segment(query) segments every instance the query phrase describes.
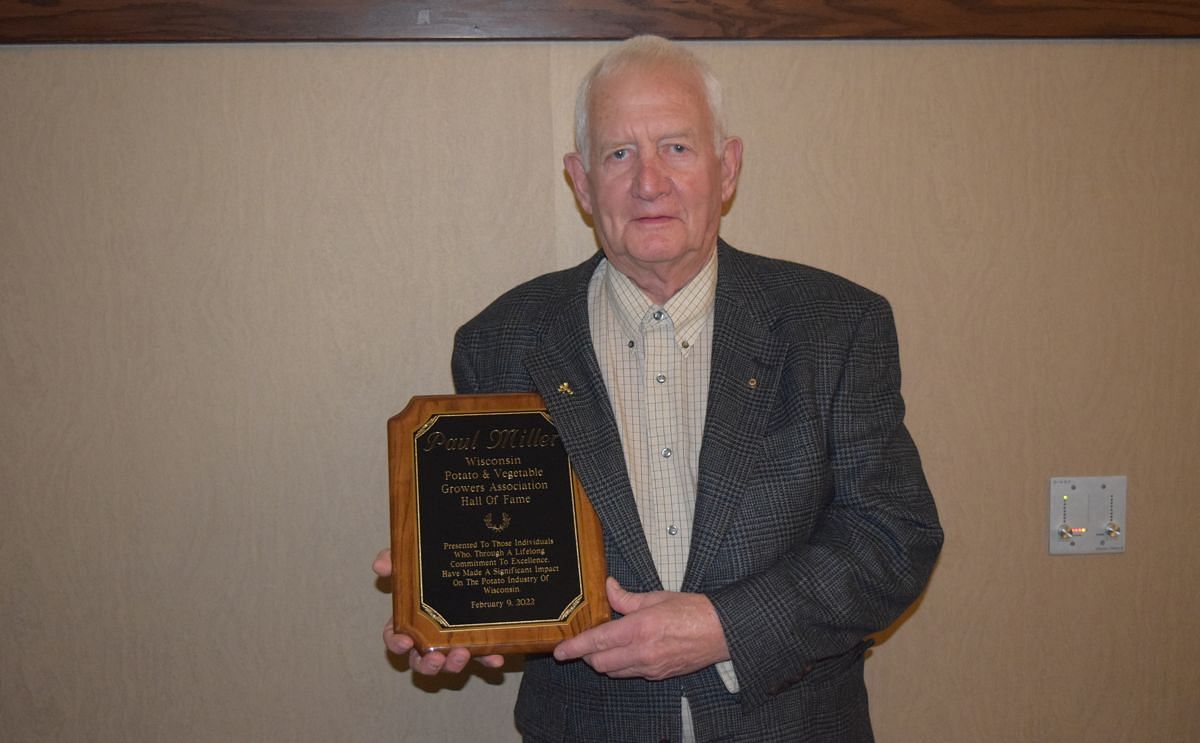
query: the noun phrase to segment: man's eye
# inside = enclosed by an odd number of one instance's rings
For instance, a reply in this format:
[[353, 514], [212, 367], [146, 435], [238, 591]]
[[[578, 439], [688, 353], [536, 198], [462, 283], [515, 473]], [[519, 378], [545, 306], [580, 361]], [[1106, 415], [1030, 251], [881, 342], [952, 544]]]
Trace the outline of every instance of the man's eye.
[[671, 144], [670, 147], [670, 151], [675, 154], [684, 154], [687, 150], [687, 146], [680, 144]]
[[618, 149], [612, 153], [611, 157], [616, 160], [621, 160], [625, 159], [628, 153], [628, 149]]

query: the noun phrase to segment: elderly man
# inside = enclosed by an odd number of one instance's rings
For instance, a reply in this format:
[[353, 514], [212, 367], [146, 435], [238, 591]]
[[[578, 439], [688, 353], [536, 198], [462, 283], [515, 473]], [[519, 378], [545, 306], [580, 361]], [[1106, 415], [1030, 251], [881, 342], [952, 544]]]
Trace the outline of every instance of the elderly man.
[[[528, 658], [516, 708], [517, 726], [530, 741], [866, 741], [872, 738], [863, 673], [867, 636], [893, 622], [925, 586], [943, 536], [914, 445], [904, 427], [894, 323], [886, 300], [841, 278], [807, 267], [739, 252], [717, 237], [722, 209], [735, 192], [743, 144], [724, 130], [720, 87], [708, 69], [685, 48], [655, 37], [637, 37], [615, 48], [585, 77], [577, 102], [577, 151], [564, 157], [578, 202], [593, 219], [601, 252], [579, 266], [535, 279], [505, 294], [457, 332], [453, 361], [455, 385], [463, 393], [539, 390], [604, 527], [613, 620], [561, 643], [551, 656]], [[422, 673], [460, 672], [470, 658], [464, 648], [419, 656], [408, 637], [387, 630], [384, 641]], [[390, 571], [385, 551], [375, 565], [381, 575]], [[489, 655], [477, 660], [495, 668], [504, 659]], [[566, 380], [574, 395], [555, 392]]]

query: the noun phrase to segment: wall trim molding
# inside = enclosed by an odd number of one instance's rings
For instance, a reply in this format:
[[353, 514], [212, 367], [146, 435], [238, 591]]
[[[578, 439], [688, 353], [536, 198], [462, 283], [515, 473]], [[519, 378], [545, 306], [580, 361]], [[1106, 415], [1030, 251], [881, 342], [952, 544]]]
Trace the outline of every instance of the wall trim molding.
[[1200, 38], [1200, 3], [1193, 0], [1130, 1], [1119, 0], [879, 0], [846, 3], [829, 0], [716, 0], [705, 5], [654, 0], [548, 0], [498, 3], [490, 0], [191, 0], [13, 0], [0, 5], [0, 44], [71, 43], [481, 40], [565, 40], [620, 39], [639, 33], [654, 33], [673, 38], [720, 40], [1143, 38]]

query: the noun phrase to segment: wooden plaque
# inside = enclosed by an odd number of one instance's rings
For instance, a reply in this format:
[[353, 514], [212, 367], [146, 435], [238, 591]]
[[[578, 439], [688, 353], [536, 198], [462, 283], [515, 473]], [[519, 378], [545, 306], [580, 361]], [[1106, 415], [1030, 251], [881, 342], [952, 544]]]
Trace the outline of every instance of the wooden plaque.
[[570, 464], [566, 451], [539, 394], [417, 396], [388, 422], [393, 590], [393, 622], [396, 631], [412, 636], [420, 652], [466, 646], [474, 655], [548, 652], [560, 641], [611, 618], [604, 588], [606, 569], [600, 523]]

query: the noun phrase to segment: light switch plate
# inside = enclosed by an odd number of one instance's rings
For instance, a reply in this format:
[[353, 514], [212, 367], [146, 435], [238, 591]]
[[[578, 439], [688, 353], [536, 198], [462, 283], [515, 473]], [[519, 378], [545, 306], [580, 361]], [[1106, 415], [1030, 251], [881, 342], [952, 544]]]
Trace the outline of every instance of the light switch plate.
[[1127, 539], [1126, 508], [1127, 476], [1103, 477], [1055, 477], [1050, 479], [1048, 534], [1050, 555], [1085, 554], [1110, 554], [1124, 552]]

